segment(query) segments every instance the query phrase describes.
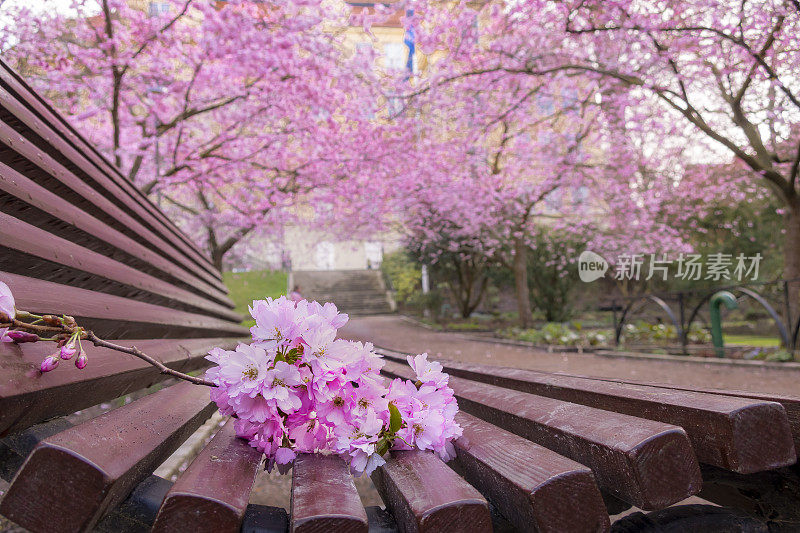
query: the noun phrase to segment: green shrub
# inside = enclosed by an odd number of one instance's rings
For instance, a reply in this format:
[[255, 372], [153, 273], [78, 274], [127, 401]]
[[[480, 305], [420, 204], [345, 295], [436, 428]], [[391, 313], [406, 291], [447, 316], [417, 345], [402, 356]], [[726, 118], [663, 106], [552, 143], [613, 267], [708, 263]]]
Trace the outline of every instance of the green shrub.
[[573, 316], [573, 292], [577, 285], [577, 264], [571, 259], [580, 253], [584, 245], [567, 235], [545, 228], [540, 228], [528, 253], [527, 268], [531, 302], [535, 308], [541, 311], [548, 322], [564, 322]]
[[415, 292], [406, 300], [405, 305], [421, 313], [426, 310], [429, 310], [433, 316], [439, 316], [444, 299], [438, 290], [432, 290], [428, 293], [424, 294], [420, 291]]
[[781, 349], [770, 352], [764, 359], [765, 361], [780, 362], [790, 362], [794, 360], [793, 354], [786, 350]]
[[381, 269], [384, 275], [389, 281], [395, 292], [395, 298], [398, 304], [405, 305], [412, 305], [410, 300], [416, 297], [417, 294], [421, 294], [421, 267], [405, 250], [401, 250], [386, 255], [381, 264]]
[[522, 330], [518, 328], [512, 328], [501, 331], [501, 336], [542, 345], [573, 346], [597, 346], [609, 344], [613, 338], [612, 332], [608, 330], [583, 330], [581, 324], [576, 322], [572, 324], [564, 323], [550, 322], [541, 327]]
[[[622, 342], [629, 341], [644, 343], [657, 342], [675, 342], [679, 341], [675, 327], [671, 324], [663, 324], [665, 323], [654, 324], [648, 323], [642, 320], [639, 320], [634, 323], [626, 324], [623, 329]], [[690, 343], [711, 343], [711, 338], [710, 332], [697, 323], [693, 323], [687, 333], [687, 338]]]

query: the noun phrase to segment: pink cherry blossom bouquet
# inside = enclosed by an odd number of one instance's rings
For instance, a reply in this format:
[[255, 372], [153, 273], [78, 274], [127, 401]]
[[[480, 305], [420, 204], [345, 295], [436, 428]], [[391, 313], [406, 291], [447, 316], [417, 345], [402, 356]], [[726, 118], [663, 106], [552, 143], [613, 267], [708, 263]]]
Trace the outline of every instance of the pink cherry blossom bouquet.
[[354, 474], [370, 473], [385, 462], [382, 456], [390, 449], [410, 449], [431, 450], [447, 461], [455, 455], [451, 440], [462, 435], [462, 428], [453, 420], [459, 408], [441, 364], [427, 361], [427, 353], [407, 358], [417, 377], [415, 381], [395, 379], [387, 385], [380, 373], [384, 363], [371, 344], [337, 339], [337, 332], [349, 319], [331, 303], [321, 304], [304, 300], [296, 302], [281, 298], [254, 301], [250, 311], [257, 324], [251, 330], [253, 343], [240, 345], [232, 352], [215, 347], [207, 358], [218, 365], [207, 371], [206, 378], [218, 387], [212, 388], [211, 397], [223, 414], [235, 416], [236, 434], [267, 455], [268, 466], [291, 464], [297, 453], [333, 453], [345, 458]]

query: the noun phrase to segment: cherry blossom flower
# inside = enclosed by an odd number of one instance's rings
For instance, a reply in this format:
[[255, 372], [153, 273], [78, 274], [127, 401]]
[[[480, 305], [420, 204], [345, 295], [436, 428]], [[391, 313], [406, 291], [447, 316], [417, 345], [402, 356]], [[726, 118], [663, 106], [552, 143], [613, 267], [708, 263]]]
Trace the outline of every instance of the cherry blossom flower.
[[445, 458], [452, 457], [453, 449], [448, 442], [461, 434], [461, 428], [453, 421], [458, 408], [452, 390], [447, 387], [448, 376], [442, 372], [441, 364], [427, 361], [427, 353], [408, 359], [419, 380], [394, 380], [388, 388], [380, 374], [385, 361], [375, 352], [372, 344], [336, 339], [337, 328], [347, 323], [347, 315], [341, 314], [334, 305], [301, 300], [297, 302], [282, 298], [254, 301], [250, 309], [257, 324], [251, 329], [253, 343], [239, 345], [233, 350], [214, 348], [206, 358], [217, 365], [206, 371], [206, 378], [216, 385], [210, 396], [224, 415], [236, 415], [236, 434], [267, 455], [267, 467], [289, 465], [299, 453], [336, 453], [346, 459], [355, 475], [369, 474], [385, 462], [382, 454], [391, 448], [431, 450]]
[[419, 381], [424, 384], [431, 383], [438, 387], [446, 386], [450, 376], [442, 372], [443, 368], [442, 364], [438, 362], [431, 362], [427, 361], [428, 354], [424, 353], [416, 356], [407, 356], [408, 363], [415, 372]]
[[14, 319], [16, 315], [15, 300], [11, 291], [7, 284], [1, 281], [0, 282], [0, 315], [4, 315], [10, 319]]

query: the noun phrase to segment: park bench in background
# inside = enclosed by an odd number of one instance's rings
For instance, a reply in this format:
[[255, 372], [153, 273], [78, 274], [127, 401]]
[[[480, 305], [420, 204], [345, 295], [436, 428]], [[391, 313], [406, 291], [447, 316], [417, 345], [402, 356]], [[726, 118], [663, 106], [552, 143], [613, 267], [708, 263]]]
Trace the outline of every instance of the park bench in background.
[[[738, 505], [776, 522], [799, 523], [795, 459], [800, 399], [702, 391], [446, 362], [462, 411], [457, 417], [465, 432], [455, 443], [457, 457], [447, 465], [428, 452], [398, 452], [372, 476], [387, 508], [364, 508], [343, 461], [335, 457], [300, 456], [294, 464], [291, 509], [249, 504], [249, 493], [262, 464], [261, 454], [236, 437], [228, 420], [174, 484], [150, 474], [215, 411], [206, 388], [187, 383], [171, 384], [156, 369], [133, 357], [87, 346], [90, 364], [81, 372], [70, 364], [42, 376], [36, 369], [53, 345], [1, 344], [0, 355], [0, 476], [13, 481], [0, 501], [0, 514], [33, 531], [291, 531], [605, 531], [611, 527], [609, 516], [635, 505], [651, 514], [636, 513], [613, 524], [616, 531], [653, 531], [665, 525], [687, 531], [711, 525], [727, 532], [738, 525], [748, 531], [766, 530], [763, 522], [732, 508]], [[0, 63], [0, 277], [10, 285], [21, 309], [71, 314], [100, 336], [135, 345], [172, 368], [186, 372], [203, 368], [209, 347], [234, 345], [247, 335], [219, 277], [203, 253], [13, 72]], [[74, 423], [66, 415], [163, 382], [166, 387], [98, 416]], [[409, 368], [398, 363], [404, 355], [387, 351], [386, 375], [409, 377]], [[727, 507], [669, 506], [697, 493]]]

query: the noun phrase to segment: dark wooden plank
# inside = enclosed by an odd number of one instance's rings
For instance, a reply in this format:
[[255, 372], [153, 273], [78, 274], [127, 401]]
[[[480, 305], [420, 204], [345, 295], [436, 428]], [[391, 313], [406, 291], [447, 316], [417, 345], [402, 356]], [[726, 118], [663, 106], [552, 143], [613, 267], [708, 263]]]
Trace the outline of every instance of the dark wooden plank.
[[22, 431], [4, 438], [0, 439], [0, 477], [10, 483], [34, 448], [44, 439], [76, 425], [65, 417], [56, 417], [43, 423], [34, 425]]
[[[173, 262], [96, 218], [92, 214], [62, 200], [58, 195], [36, 183], [4, 163], [0, 160], [0, 191], [22, 200], [25, 206], [31, 206], [39, 210], [35, 217], [24, 220], [29, 224], [40, 226], [45, 223], [52, 225], [52, 221], [62, 221], [98, 241], [105, 243], [112, 249], [118, 249], [133, 257], [148, 264], [170, 276], [170, 280], [179, 280], [196, 289], [200, 294], [204, 294], [224, 305], [233, 306], [232, 302], [227, 296], [226, 291], [212, 285], [192, 274], [177, 263]], [[24, 214], [27, 209], [17, 209]], [[52, 220], [42, 220], [49, 216]], [[9, 212], [5, 207], [3, 211]]]
[[521, 369], [447, 361], [443, 362], [445, 369], [452, 375], [497, 386], [680, 426], [687, 432], [699, 461], [741, 473], [750, 473], [782, 467], [794, 463], [796, 458], [790, 426], [784, 408], [779, 403], [691, 391], [668, 389], [642, 385], [624, 384]]
[[163, 501], [153, 527], [153, 532], [192, 531], [239, 532], [245, 514], [251, 490], [260, 466], [263, 454], [251, 446], [243, 439], [236, 437], [233, 418], [226, 423], [174, 484]]
[[714, 533], [767, 533], [772, 530], [763, 522], [742, 512], [709, 505], [694, 504], [671, 507], [666, 509], [645, 514], [638, 512], [626, 516], [615, 522], [612, 528], [612, 533], [678, 533], [691, 532]]
[[765, 472], [746, 475], [739, 474], [703, 464], [702, 471], [704, 480], [703, 489], [698, 496], [704, 499], [722, 506], [736, 508], [783, 526], [775, 531], [800, 531], [800, 465], [796, 464], [792, 466]]
[[[783, 395], [734, 390], [724, 390], [703, 388], [691, 389], [674, 385], [652, 383], [648, 386], [677, 390], [685, 390], [701, 392], [707, 394], [711, 394], [727, 396], [733, 396], [766, 402], [773, 402], [781, 404], [785, 410], [795, 446], [795, 452], [800, 454], [800, 396]], [[626, 382], [624, 383], [638, 384], [638, 382]]]
[[[132, 356], [103, 348], [85, 347], [90, 364], [81, 371], [69, 361], [65, 361], [54, 371], [42, 375], [38, 370], [40, 362], [53, 351], [53, 343], [40, 343], [17, 345], [0, 342], [0, 435], [10, 434], [52, 417], [68, 414], [155, 384], [169, 378], [145, 362]], [[170, 368], [186, 372], [207, 366], [208, 362], [204, 357], [212, 346], [220, 346], [227, 349], [235, 347], [237, 339], [207, 338], [203, 339], [178, 339], [130, 341], [117, 341], [124, 345], [135, 345]]]
[[[686, 433], [680, 427], [494, 386], [451, 376], [449, 383], [456, 395], [461, 409], [583, 464], [591, 468], [600, 487], [614, 495], [643, 509], [659, 509], [681, 500], [700, 490], [701, 482], [699, 467]], [[414, 376], [409, 366], [387, 361], [383, 370], [387, 374], [408, 379]]]
[[107, 514], [93, 529], [93, 533], [149, 533], [161, 504], [172, 484], [171, 482], [155, 475], [151, 475], [138, 484], [126, 499]]
[[203, 315], [174, 310], [169, 308], [78, 288], [0, 271], [0, 277], [10, 288], [15, 297], [18, 308], [31, 312], [67, 314], [81, 319], [79, 324], [93, 330], [101, 337], [119, 337], [136, 338], [131, 334], [127, 334], [126, 322], [145, 324], [145, 338], [165, 337], [230, 336], [243, 336], [249, 334], [246, 329], [232, 322]]
[[395, 521], [391, 514], [383, 508], [378, 506], [367, 506], [365, 509], [368, 517], [369, 525], [369, 533], [398, 533], [398, 529]]
[[[169, 299], [173, 308], [176, 304], [183, 304], [183, 310], [191, 309], [195, 312], [212, 315], [235, 322], [241, 322], [242, 317], [228, 308], [198, 295], [112, 259], [104, 255], [87, 249], [13, 217], [0, 213], [0, 247], [8, 247], [9, 261], [20, 262], [15, 256], [12, 260], [12, 250], [17, 250], [44, 260], [115, 282], [137, 289], [129, 292], [136, 294], [136, 299], [143, 301]], [[4, 260], [0, 257], [0, 269]], [[54, 280], [48, 277], [49, 282]]]
[[368, 529], [368, 519], [347, 465], [342, 458], [335, 455], [301, 454], [294, 460], [292, 480], [290, 531], [294, 533], [320, 533], [332, 531], [347, 533], [366, 533]]
[[38, 445], [20, 470], [0, 503], [0, 514], [34, 532], [69, 531], [88, 531], [109, 510], [126, 498], [130, 491], [172, 453], [217, 408], [211, 403], [208, 388], [183, 382], [145, 397], [46, 439]]
[[710, 394], [718, 394], [734, 396], [768, 402], [775, 402], [781, 404], [786, 412], [795, 447], [795, 452], [800, 456], [800, 397], [785, 395], [780, 395], [765, 393], [755, 393], [743, 391], [721, 391], [710, 389], [703, 389], [703, 392]]
[[[556, 374], [593, 381], [602, 381], [622, 384], [626, 384], [675, 390], [744, 398], [766, 402], [774, 402], [782, 405], [786, 413], [795, 445], [795, 452], [800, 454], [800, 396], [725, 389], [717, 389], [701, 387], [690, 387], [673, 384], [650, 382], [613, 378], [588, 377], [563, 373]], [[392, 352], [390, 357], [394, 360], [401, 355], [397, 352]]]
[[[212, 274], [175, 248], [172, 243], [180, 243], [179, 239], [173, 237], [171, 242], [163, 239], [129, 212], [133, 200], [126, 195], [120, 194], [115, 195], [103, 187], [108, 185], [117, 189], [104, 175], [99, 174], [99, 182], [84, 175], [84, 180], [69, 170], [79, 171], [71, 162], [64, 161], [69, 169], [55, 159], [63, 159], [63, 154], [48, 145], [50, 152], [41, 149], [15, 130], [10, 124], [0, 120], [0, 141], [3, 147], [1, 159], [10, 166], [20, 169], [25, 168], [23, 172], [37, 183], [55, 192], [74, 205], [86, 211], [94, 211], [97, 217], [170, 260], [179, 263], [202, 279], [221, 288], [221, 282]], [[12, 120], [6, 107], [0, 109], [0, 116], [6, 120]], [[0, 97], [5, 93], [0, 88]], [[61, 149], [68, 150], [64, 144]]]
[[44, 144], [39, 147], [80, 173], [90, 178], [110, 194], [112, 201], [119, 201], [125, 210], [130, 212], [168, 241], [173, 242], [182, 253], [214, 278], [221, 282], [221, 277], [205, 255], [185, 235], [103, 156], [42, 99], [31, 90], [20, 77], [0, 61], [0, 89], [0, 104], [11, 112], [17, 120], [25, 124]]
[[[188, 246], [196, 251], [201, 262], [211, 267], [210, 262], [195, 244], [188, 239], [149, 199], [139, 192], [121, 172], [93, 145], [86, 140], [73, 126], [27, 84], [24, 79], [0, 58], [0, 82], [6, 89], [15, 94], [20, 101], [37, 116], [49, 124], [51, 128], [55, 129], [62, 139], [77, 150], [101, 172], [106, 173], [140, 205], [145, 209], [156, 219], [162, 223], [167, 237], [174, 236], [179, 238]], [[219, 274], [213, 267], [211, 273]]]
[[458, 469], [472, 485], [479, 489], [509, 522], [521, 530], [534, 529], [539, 532], [588, 531], [608, 531], [610, 525], [605, 505], [590, 469], [543, 447], [461, 411], [455, 419], [464, 430], [463, 436], [454, 442]]
[[426, 532], [477, 533], [492, 531], [488, 503], [478, 491], [459, 476], [432, 453], [415, 450], [411, 451], [393, 451], [389, 460], [372, 474], [372, 479], [384, 502], [395, 518], [399, 530], [406, 533]]
[[250, 504], [247, 509], [241, 529], [241, 533], [284, 533], [288, 531], [289, 519], [285, 508], [262, 505]]

